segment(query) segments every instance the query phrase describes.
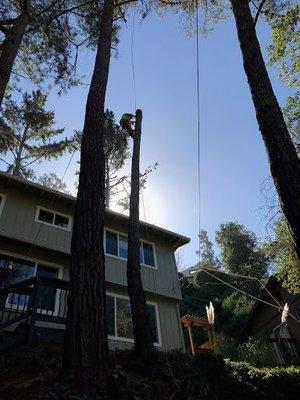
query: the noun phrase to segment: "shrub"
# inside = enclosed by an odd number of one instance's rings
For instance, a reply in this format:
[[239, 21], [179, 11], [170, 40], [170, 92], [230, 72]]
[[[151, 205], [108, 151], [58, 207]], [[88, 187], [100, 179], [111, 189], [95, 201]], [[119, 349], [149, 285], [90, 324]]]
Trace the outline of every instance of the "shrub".
[[217, 345], [217, 353], [226, 358], [230, 359], [231, 361], [246, 362], [250, 364], [255, 367], [266, 367], [275, 366], [276, 364], [275, 360], [273, 356], [273, 349], [270, 344], [261, 341], [255, 340], [250, 340], [242, 344], [238, 344], [233, 338], [224, 337], [219, 339]]

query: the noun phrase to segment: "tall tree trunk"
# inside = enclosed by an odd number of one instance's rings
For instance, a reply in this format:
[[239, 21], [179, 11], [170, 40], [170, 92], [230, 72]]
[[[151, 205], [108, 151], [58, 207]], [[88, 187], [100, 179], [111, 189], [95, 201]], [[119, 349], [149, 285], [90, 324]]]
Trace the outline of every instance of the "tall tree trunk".
[[110, 209], [110, 181], [109, 176], [110, 170], [109, 172], [109, 167], [107, 159], [106, 158], [105, 167], [105, 202], [106, 208]]
[[153, 341], [150, 321], [141, 278], [140, 253], [139, 222], [139, 216], [140, 164], [140, 152], [141, 132], [142, 110], [136, 110], [136, 123], [134, 137], [131, 177], [130, 213], [128, 227], [128, 252], [127, 273], [128, 291], [130, 300], [134, 335], [134, 345], [135, 355], [146, 363], [153, 350]]
[[300, 162], [286, 126], [281, 109], [274, 93], [272, 87], [263, 58], [257, 37], [253, 20], [248, 0], [231, 0], [234, 15], [236, 23], [238, 36], [243, 57], [244, 67], [248, 80], [259, 126], [264, 141], [268, 156], [272, 176], [281, 202], [281, 206], [292, 232], [293, 237], [298, 258], [300, 261]]
[[27, 6], [26, 8], [15, 22], [12, 28], [8, 29], [5, 34], [5, 38], [2, 43], [0, 49], [0, 109], [2, 104], [6, 89], [9, 82], [15, 60], [21, 45], [27, 24], [28, 16], [28, 11]]
[[23, 133], [21, 140], [19, 144], [18, 151], [17, 149], [14, 165], [12, 172], [12, 175], [17, 176], [21, 176], [22, 158], [22, 153], [24, 149], [24, 145], [25, 145], [27, 139], [28, 127], [26, 126]]
[[105, 0], [100, 18], [100, 28], [97, 51], [93, 74], [87, 100], [84, 126], [82, 136], [80, 168], [78, 192], [75, 210], [73, 231], [71, 245], [70, 284], [63, 365], [65, 372], [73, 368], [75, 381], [84, 391], [101, 390], [107, 391], [110, 381], [110, 369], [106, 319], [106, 303], [105, 262], [103, 244], [103, 239], [105, 208], [105, 160], [103, 147], [104, 139], [104, 106], [111, 52], [113, 22], [114, 0]]

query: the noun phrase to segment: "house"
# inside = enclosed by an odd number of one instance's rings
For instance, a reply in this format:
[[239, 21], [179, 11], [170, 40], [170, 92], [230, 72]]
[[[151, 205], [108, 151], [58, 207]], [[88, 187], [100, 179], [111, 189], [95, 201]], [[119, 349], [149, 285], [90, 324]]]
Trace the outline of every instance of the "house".
[[[239, 342], [244, 342], [249, 339], [262, 340], [270, 344], [271, 352], [270, 357], [277, 363], [282, 365], [295, 364], [300, 364], [300, 296], [291, 294], [283, 288], [278, 280], [272, 275], [269, 279], [261, 293], [259, 300], [254, 305], [246, 321], [245, 322], [239, 335]], [[289, 316], [286, 324], [281, 324], [281, 311], [279, 305], [282, 307], [287, 303], [291, 312], [290, 313], [293, 317]], [[271, 303], [274, 306], [271, 306], [263, 302]]]
[[[48, 339], [62, 341], [67, 307], [70, 249], [75, 198], [32, 182], [1, 172], [0, 179], [0, 332], [20, 332], [32, 338]], [[181, 294], [174, 252], [179, 247], [188, 243], [190, 239], [186, 237], [141, 221], [141, 273], [154, 335], [155, 345], [162, 350], [180, 349], [184, 348], [178, 305], [181, 299]], [[109, 345], [111, 349], [117, 348], [126, 349], [133, 344], [133, 334], [126, 280], [127, 232], [128, 217], [107, 209], [105, 217], [105, 231], [104, 246], [106, 258], [107, 304], [107, 318]]]

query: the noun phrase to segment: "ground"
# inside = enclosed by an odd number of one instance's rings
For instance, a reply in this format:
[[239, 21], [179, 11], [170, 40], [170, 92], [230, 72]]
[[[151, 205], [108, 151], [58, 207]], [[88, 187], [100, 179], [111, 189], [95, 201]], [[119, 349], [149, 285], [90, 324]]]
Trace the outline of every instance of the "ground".
[[[263, 400], [267, 399], [276, 400], [294, 400], [300, 391], [300, 368], [295, 367], [285, 368], [260, 369], [254, 368], [245, 363], [233, 363], [208, 354], [203, 354], [193, 358], [189, 355], [176, 351], [167, 353], [155, 353], [151, 362], [147, 367], [131, 362], [130, 353], [112, 354], [113, 374], [118, 390], [111, 398], [121, 400], [235, 400]], [[62, 348], [55, 345], [34, 346], [30, 351], [25, 347], [8, 351], [1, 356], [0, 361], [1, 374], [0, 395], [1, 400], [101, 400], [96, 396], [87, 396], [70, 387], [66, 381], [61, 381], [60, 371]]]

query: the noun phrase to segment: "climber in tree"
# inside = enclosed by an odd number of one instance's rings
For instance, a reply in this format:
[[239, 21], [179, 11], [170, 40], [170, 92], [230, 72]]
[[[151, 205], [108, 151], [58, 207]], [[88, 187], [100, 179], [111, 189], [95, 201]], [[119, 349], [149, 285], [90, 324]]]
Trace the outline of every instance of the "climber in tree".
[[134, 131], [132, 125], [135, 121], [134, 122], [135, 116], [132, 114], [128, 113], [124, 113], [121, 118], [120, 123], [121, 128], [124, 133], [126, 134], [125, 139], [127, 135], [133, 137]]

